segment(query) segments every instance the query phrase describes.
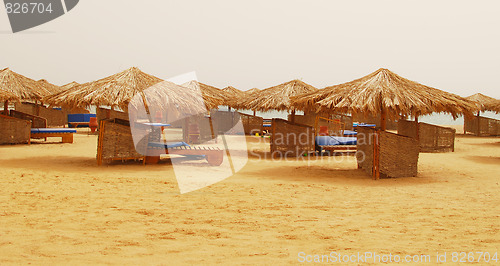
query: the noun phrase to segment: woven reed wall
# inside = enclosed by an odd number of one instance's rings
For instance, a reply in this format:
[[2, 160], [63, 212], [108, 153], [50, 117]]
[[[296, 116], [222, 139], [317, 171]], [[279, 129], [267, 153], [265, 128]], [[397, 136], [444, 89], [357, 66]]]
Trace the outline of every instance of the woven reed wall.
[[[418, 171], [418, 166], [419, 146], [416, 139], [392, 133], [385, 131], [379, 133], [380, 152], [379, 159], [380, 173], [382, 177], [412, 177], [417, 175]], [[372, 175], [374, 158], [375, 130], [370, 128], [360, 127], [358, 130], [358, 139], [356, 156], [358, 161], [358, 168], [362, 169], [370, 175]]]
[[314, 132], [314, 128], [309, 126], [295, 123], [295, 124], [285, 120], [274, 118], [272, 121], [272, 126], [271, 133], [272, 131], [270, 146], [271, 144], [271, 153], [273, 157], [298, 157], [311, 152], [314, 151], [315, 137]]
[[[96, 111], [96, 115], [99, 125], [101, 120], [119, 118], [117, 119], [125, 120], [129, 120], [129, 117], [127, 112], [125, 112], [114, 110], [102, 108], [97, 108]], [[108, 114], [109, 112], [109, 116], [108, 118]]]
[[[309, 126], [314, 127], [317, 114], [313, 113], [315, 114], [296, 115], [295, 116], [295, 123]], [[288, 115], [288, 121], [291, 121], [291, 115]]]
[[239, 113], [240, 114], [240, 118], [242, 122], [244, 129], [246, 135], [251, 135], [256, 133], [260, 134], [263, 130], [263, 119], [262, 117]]
[[[353, 121], [351, 116], [336, 114], [322, 114], [310, 113], [312, 114], [299, 115], [295, 115], [295, 123], [306, 125], [310, 126], [315, 127], [316, 116], [322, 117], [333, 120], [339, 120], [343, 125], [342, 129], [351, 130], [353, 129]], [[324, 120], [319, 119], [319, 123], [318, 126], [328, 126], [329, 131], [339, 131], [339, 128], [338, 124]], [[288, 121], [291, 121], [291, 115], [288, 115]]]
[[101, 151], [102, 160], [119, 160], [142, 159], [144, 156], [138, 153], [136, 150], [128, 121], [119, 119], [102, 120], [104, 126], [100, 130], [98, 141], [98, 152], [97, 157], [99, 157], [99, 152]]
[[[24, 113], [32, 115], [36, 115], [47, 119], [47, 127], [56, 127], [65, 126], [67, 123], [67, 114], [64, 110], [59, 110], [38, 105], [38, 106], [32, 103], [15, 103], [15, 110]], [[38, 108], [38, 113], [37, 111]]]
[[218, 135], [217, 130], [212, 123], [211, 118], [207, 117], [203, 114], [198, 114], [200, 115], [191, 116], [185, 119], [184, 118], [183, 131], [183, 137], [185, 142], [190, 143], [188, 134], [190, 134], [188, 125], [197, 124], [200, 134], [198, 143], [192, 143], [197, 144], [205, 142], [217, 138]]
[[[464, 129], [465, 133], [471, 133], [477, 136], [500, 136], [500, 120], [484, 117], [478, 117], [476, 116], [472, 118], [465, 117], [464, 122]], [[478, 128], [478, 120], [481, 126]]]
[[29, 120], [31, 123], [31, 127], [34, 128], [46, 128], [47, 126], [47, 121], [45, 118], [38, 116], [28, 114], [14, 110], [11, 110], [10, 112], [10, 116], [13, 117], [25, 120]]
[[419, 136], [420, 152], [453, 152], [455, 140], [456, 130], [452, 128], [438, 126], [420, 122], [419, 125]]
[[[456, 133], [456, 129], [445, 127], [419, 122], [419, 134], [418, 138], [420, 147], [420, 152], [454, 152], [454, 146]], [[417, 138], [416, 129], [416, 122], [414, 121], [400, 120], [398, 123], [398, 134], [401, 135], [413, 138]]]
[[[381, 125], [381, 119], [380, 115], [376, 116], [377, 117], [371, 116], [366, 116], [366, 117], [362, 114], [355, 114], [352, 119], [357, 122], [370, 124], [374, 124], [378, 127], [382, 126]], [[386, 124], [386, 129], [389, 130], [397, 130], [397, 120], [387, 119]]]
[[382, 131], [379, 138], [380, 144], [380, 175], [386, 177], [413, 177], [417, 175], [418, 171], [419, 143], [415, 139], [408, 137], [392, 133], [386, 131]]
[[2, 115], [0, 115], [0, 144], [10, 144], [29, 143], [30, 139], [31, 122], [29, 120], [25, 120], [13, 117]]
[[357, 141], [357, 148], [356, 155], [358, 166], [358, 168], [363, 169], [367, 174], [372, 175], [373, 163], [373, 156], [374, 146], [373, 148], [375, 130], [370, 128], [364, 127], [359, 127], [357, 130], [358, 134], [357, 135], [358, 140]]
[[82, 108], [74, 107], [76, 108], [64, 108], [63, 106], [62, 110], [64, 113], [69, 114], [89, 114], [90, 112], [89, 110]]
[[210, 116], [214, 127], [214, 129], [216, 129], [218, 134], [235, 134], [237, 133], [235, 127], [240, 121], [241, 115], [237, 112], [223, 111], [217, 110], [213, 110], [210, 112]]
[[397, 127], [397, 131], [399, 135], [408, 136], [408, 137], [417, 138], [416, 123], [415, 121], [410, 121], [401, 119], [401, 120], [398, 121]]

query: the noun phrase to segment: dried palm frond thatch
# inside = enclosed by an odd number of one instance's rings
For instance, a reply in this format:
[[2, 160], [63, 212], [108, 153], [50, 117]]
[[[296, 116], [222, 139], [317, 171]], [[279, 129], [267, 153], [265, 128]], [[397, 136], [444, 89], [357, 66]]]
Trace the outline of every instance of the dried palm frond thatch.
[[290, 98], [302, 94], [316, 92], [317, 90], [316, 88], [300, 80], [293, 80], [288, 82], [262, 90], [258, 93], [253, 94], [244, 100], [240, 102], [238, 102], [238, 106], [245, 109], [260, 111], [264, 111], [275, 110], [280, 111], [289, 110], [293, 110], [294, 108], [291, 104]]
[[4, 68], [6, 69], [0, 70], [0, 89], [16, 96], [17, 101], [26, 100], [38, 100], [49, 93], [51, 93], [41, 86], [38, 82], [32, 79], [28, 78], [13, 71], [8, 68]]
[[480, 93], [476, 93], [476, 94], [466, 97], [466, 99], [470, 100], [474, 102], [475, 102], [477, 110], [475, 111], [479, 112], [490, 111], [495, 111], [495, 105], [500, 104], [500, 100], [484, 95]]
[[61, 90], [61, 91], [69, 89], [74, 87], [78, 85], [81, 85], [75, 81], [68, 83], [64, 85], [60, 86]]
[[63, 89], [61, 87], [53, 84], [44, 79], [41, 79], [37, 81], [44, 90], [47, 93], [42, 97], [48, 96], [55, 93], [59, 92]]
[[256, 93], [258, 93], [261, 91], [257, 88], [253, 88], [244, 92], [248, 93], [246, 94], [252, 95]]
[[140, 109], [143, 105], [147, 105], [148, 107], [153, 109], [182, 114], [195, 114], [206, 113], [207, 111], [204, 105], [204, 101], [201, 95], [197, 95], [195, 91], [168, 81], [164, 81], [154, 85], [134, 96], [129, 103], [129, 108], [135, 108], [136, 110]]
[[226, 97], [227, 97], [224, 103], [225, 106], [236, 108], [238, 100], [241, 99], [242, 99], [248, 96], [248, 93], [244, 91], [239, 90], [231, 86], [225, 87], [222, 91], [226, 93]]
[[362, 78], [349, 82], [325, 88], [316, 92], [306, 94], [293, 99], [294, 105], [297, 109], [308, 111], [334, 111], [345, 113], [361, 113], [369, 115], [386, 115], [392, 118], [397, 118], [401, 116], [416, 116], [429, 114], [435, 112], [442, 112], [451, 114], [455, 118], [462, 114], [471, 115], [475, 108], [474, 103], [457, 95], [420, 84], [402, 77], [386, 69], [382, 68]]
[[162, 81], [161, 79], [143, 72], [138, 67], [133, 67], [124, 71], [96, 81], [90, 82], [75, 86], [63, 91], [56, 93], [44, 98], [45, 102], [56, 105], [76, 107], [87, 107], [92, 105], [99, 106], [109, 106], [113, 107], [117, 106], [125, 110], [131, 98], [139, 92], [149, 87]]
[[215, 87], [193, 80], [182, 84], [182, 86], [192, 89], [195, 91], [200, 91], [201, 93], [207, 109], [212, 109], [224, 104], [228, 100], [228, 96], [221, 90]]
[[15, 94], [8, 91], [2, 90], [0, 87], [0, 102], [7, 101], [19, 101], [19, 99]]

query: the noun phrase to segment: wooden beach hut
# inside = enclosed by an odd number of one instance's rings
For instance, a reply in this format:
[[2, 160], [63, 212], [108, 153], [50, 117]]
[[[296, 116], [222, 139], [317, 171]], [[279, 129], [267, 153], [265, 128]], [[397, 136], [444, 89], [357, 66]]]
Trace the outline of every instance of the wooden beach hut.
[[476, 106], [476, 115], [473, 117], [466, 117], [464, 120], [464, 133], [471, 133], [476, 136], [500, 136], [500, 120], [481, 116], [481, 112], [490, 111], [494, 111], [499, 112], [500, 100], [484, 95], [480, 93], [474, 94], [465, 98], [474, 102]]
[[376, 129], [368, 128], [358, 128], [357, 150], [358, 166], [371, 174], [374, 179], [379, 179], [381, 175], [389, 177], [415, 176], [417, 172], [418, 155], [420, 149], [418, 131], [415, 130], [417, 138], [386, 132], [387, 118], [398, 119], [402, 117], [415, 117], [417, 124], [419, 116], [436, 112], [442, 112], [449, 113], [455, 118], [462, 114], [470, 115], [474, 107], [471, 102], [456, 95], [439, 90], [404, 78], [386, 69], [382, 68], [364, 77], [349, 82], [325, 88], [316, 92], [306, 94], [294, 99], [294, 107], [306, 111], [334, 111], [353, 114], [362, 113], [374, 116], [381, 115], [380, 127]]

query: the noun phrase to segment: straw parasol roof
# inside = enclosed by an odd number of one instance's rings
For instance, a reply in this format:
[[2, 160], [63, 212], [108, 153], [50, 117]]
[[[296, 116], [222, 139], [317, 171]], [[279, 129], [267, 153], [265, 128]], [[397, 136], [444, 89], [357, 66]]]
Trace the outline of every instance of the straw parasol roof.
[[253, 88], [244, 92], [248, 93], [246, 94], [252, 95], [256, 93], [258, 93], [261, 91], [257, 88]]
[[162, 81], [161, 79], [143, 72], [139, 68], [133, 67], [124, 71], [99, 80], [78, 85], [45, 98], [46, 102], [56, 105], [63, 105], [75, 107], [87, 107], [91, 105], [100, 106], [109, 106], [113, 107], [117, 106], [125, 110], [131, 98], [139, 92], [149, 87]]
[[28, 78], [13, 71], [8, 68], [4, 68], [6, 69], [0, 70], [0, 90], [2, 90], [15, 95], [18, 101], [25, 100], [39, 100], [43, 96], [48, 94], [49, 92], [36, 81], [32, 79]]
[[40, 85], [40, 86], [44, 88], [44, 90], [48, 93], [45, 95], [42, 96], [48, 96], [50, 95], [58, 92], [61, 91], [61, 87], [53, 84], [44, 79], [41, 79], [37, 81]]
[[197, 95], [195, 91], [168, 81], [164, 81], [154, 85], [134, 96], [129, 103], [129, 107], [133, 107], [137, 110], [145, 105], [156, 110], [160, 110], [184, 114], [193, 114], [204, 113], [207, 111], [204, 105], [204, 101], [201, 95]]
[[224, 105], [231, 107], [235, 107], [237, 105], [237, 101], [240, 99], [246, 98], [249, 94], [247, 92], [239, 90], [231, 86], [225, 87], [222, 91], [226, 93], [226, 98], [227, 96], [226, 102], [225, 100]]
[[500, 100], [484, 95], [480, 93], [476, 93], [476, 94], [466, 97], [466, 99], [473, 101], [476, 105], [477, 111], [483, 111], [481, 112], [488, 111], [495, 111], [495, 105], [500, 104]]
[[196, 91], [200, 90], [207, 109], [211, 109], [216, 108], [221, 105], [224, 105], [228, 98], [225, 92], [215, 87], [197, 81], [193, 80], [182, 84], [182, 86], [192, 89]]
[[302, 81], [298, 80], [293, 80], [288, 82], [262, 90], [258, 93], [253, 94], [243, 101], [238, 103], [243, 108], [252, 110], [263, 111], [276, 110], [280, 111], [287, 110], [293, 110], [294, 108], [291, 104], [291, 97], [297, 96], [302, 94], [316, 92], [317, 90], [316, 88]]
[[81, 85], [75, 81], [72, 82], [68, 83], [64, 85], [60, 86], [61, 90], [61, 91], [69, 89], [79, 85]]
[[341, 112], [361, 113], [373, 115], [386, 114], [390, 117], [395, 118], [402, 116], [416, 116], [428, 114], [435, 112], [443, 112], [451, 114], [455, 118], [462, 114], [470, 115], [475, 107], [472, 102], [457, 95], [453, 94], [427, 86], [418, 83], [404, 78], [386, 69], [382, 68], [362, 78], [349, 82], [325, 88], [314, 93], [310, 93], [294, 98], [294, 106], [302, 110], [331, 111], [334, 109]]
[[14, 94], [8, 91], [7, 91], [0, 89], [0, 102], [7, 101], [19, 101], [19, 98]]

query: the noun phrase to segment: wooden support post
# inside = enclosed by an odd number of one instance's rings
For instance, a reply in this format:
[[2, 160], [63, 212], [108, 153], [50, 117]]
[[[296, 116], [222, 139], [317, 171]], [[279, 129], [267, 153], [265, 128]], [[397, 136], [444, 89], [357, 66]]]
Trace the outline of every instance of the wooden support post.
[[9, 106], [9, 102], [7, 101], [5, 101], [4, 104], [4, 115], [9, 115], [8, 106]]
[[377, 180], [381, 179], [380, 178], [380, 139], [379, 141], [380, 135], [380, 131], [376, 130], [374, 131], [373, 142], [373, 148], [374, 146], [373, 155], [373, 162], [372, 175], [372, 179]]
[[253, 110], [253, 116], [256, 116], [256, 112], [257, 111]]
[[415, 122], [416, 126], [415, 124], [416, 130], [416, 139], [419, 143], [419, 136], [420, 138], [419, 133], [420, 133], [419, 130], [419, 118], [420, 112], [417, 112], [415, 116]]
[[296, 109], [292, 110], [291, 117], [291, 122], [294, 123], [295, 123], [295, 110]]
[[480, 119], [480, 111], [478, 111], [477, 118], [477, 134], [475, 135], [480, 136], [481, 136], [481, 132]]
[[384, 131], [386, 130], [387, 118], [387, 110], [383, 107], [382, 106], [381, 119], [381, 130]]

